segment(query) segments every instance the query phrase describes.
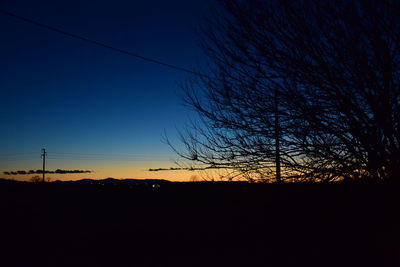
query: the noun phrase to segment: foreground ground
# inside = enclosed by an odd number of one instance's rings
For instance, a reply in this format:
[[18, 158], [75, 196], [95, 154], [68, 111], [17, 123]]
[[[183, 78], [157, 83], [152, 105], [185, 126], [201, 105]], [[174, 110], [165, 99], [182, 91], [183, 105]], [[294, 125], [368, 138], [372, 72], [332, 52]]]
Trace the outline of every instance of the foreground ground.
[[400, 196], [398, 183], [304, 184], [287, 184], [277, 185], [222, 183], [166, 183], [157, 188], [142, 185], [134, 187], [110, 185], [70, 184], [26, 184], [0, 183], [1, 248], [0, 266], [366, 266], [400, 266], [400, 220], [399, 212]]

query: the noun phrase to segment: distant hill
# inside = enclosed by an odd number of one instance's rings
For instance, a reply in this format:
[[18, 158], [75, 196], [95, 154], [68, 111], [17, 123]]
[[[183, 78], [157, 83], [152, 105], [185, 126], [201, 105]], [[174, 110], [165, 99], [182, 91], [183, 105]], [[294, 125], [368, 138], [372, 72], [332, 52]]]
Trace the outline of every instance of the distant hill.
[[73, 181], [56, 181], [56, 183], [74, 183], [79, 184], [110, 185], [147, 185], [160, 184], [171, 183], [173, 182], [167, 180], [161, 179], [140, 179], [128, 178], [122, 179], [110, 178], [107, 178], [103, 179], [84, 179]]
[[[72, 181], [65, 181], [57, 180], [51, 183], [64, 184], [81, 184], [90, 185], [88, 184], [95, 185], [150, 185], [172, 183], [172, 182], [167, 180], [161, 179], [136, 179], [132, 178], [120, 179], [113, 178], [97, 179], [91, 179], [87, 178], [87, 179], [76, 180]], [[15, 183], [27, 183], [29, 182], [23, 181], [13, 180], [2, 178], [0, 178], [0, 183], [6, 183], [10, 184]]]

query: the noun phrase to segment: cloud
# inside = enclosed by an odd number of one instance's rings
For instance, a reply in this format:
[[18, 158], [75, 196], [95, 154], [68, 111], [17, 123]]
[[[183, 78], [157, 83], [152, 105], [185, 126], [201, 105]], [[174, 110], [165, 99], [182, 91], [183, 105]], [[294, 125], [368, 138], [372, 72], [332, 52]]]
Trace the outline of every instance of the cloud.
[[[66, 170], [58, 169], [54, 171], [47, 171], [46, 169], [45, 173], [54, 174], [69, 174], [86, 173], [90, 173], [93, 171], [85, 170]], [[20, 175], [37, 174], [41, 174], [44, 172], [41, 170], [31, 170], [27, 171], [21, 170], [17, 170], [19, 171], [15, 171], [3, 172], [3, 174], [8, 175]]]
[[156, 169], [148, 169], [148, 171], [154, 171], [152, 172], [159, 171], [164, 171], [179, 170], [188, 170], [188, 168], [167, 168], [169, 169], [163, 168], [158, 168]]
[[[51, 173], [54, 173], [61, 174], [76, 173], [90, 173], [93, 171], [85, 170], [66, 170], [58, 169], [55, 171]], [[52, 172], [48, 172], [50, 173]]]

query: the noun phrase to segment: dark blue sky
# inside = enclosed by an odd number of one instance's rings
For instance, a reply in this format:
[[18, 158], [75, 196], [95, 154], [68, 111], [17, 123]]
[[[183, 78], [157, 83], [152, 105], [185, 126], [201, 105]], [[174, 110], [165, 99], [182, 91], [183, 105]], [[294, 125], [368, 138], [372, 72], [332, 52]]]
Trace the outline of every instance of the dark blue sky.
[[[49, 31], [16, 19], [0, 14], [0, 56], [2, 60], [0, 86], [0, 121], [2, 128], [0, 135], [0, 171], [34, 169], [40, 168], [40, 149], [45, 146], [49, 153], [49, 169], [63, 168], [70, 169], [82, 168], [94, 170], [98, 178], [107, 176], [126, 177], [140, 176], [144, 178], [150, 176], [143, 171], [149, 167], [172, 166], [170, 159], [175, 157], [168, 146], [161, 141], [164, 128], [173, 139], [176, 134], [176, 127], [181, 127], [192, 114], [183, 104], [179, 96], [180, 89], [176, 82], [184, 80], [187, 74], [150, 63]], [[203, 58], [194, 29], [201, 24], [203, 17], [207, 15], [208, 7], [207, 1], [197, 0], [75, 1], [25, 1], [7, 0], [1, 2], [0, 8], [37, 21], [125, 50], [187, 68], [193, 69], [200, 65]]]

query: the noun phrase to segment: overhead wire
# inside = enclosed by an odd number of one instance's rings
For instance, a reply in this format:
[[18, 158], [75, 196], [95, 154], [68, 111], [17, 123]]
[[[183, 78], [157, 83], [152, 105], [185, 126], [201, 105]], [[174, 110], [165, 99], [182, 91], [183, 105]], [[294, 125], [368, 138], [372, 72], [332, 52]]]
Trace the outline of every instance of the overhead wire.
[[48, 159], [56, 159], [79, 160], [123, 160], [127, 161], [132, 160], [150, 161], [153, 160], [166, 159], [172, 156], [167, 154], [163, 155], [135, 154], [123, 154], [101, 153], [67, 153], [51, 152], [52, 156]]
[[54, 27], [47, 24], [42, 23], [16, 14], [0, 8], [0, 13], [37, 26], [60, 34], [89, 43], [108, 49], [133, 57], [152, 63], [156, 64], [173, 69], [191, 74], [202, 77], [208, 77], [207, 75], [179, 66], [165, 62], [156, 59], [141, 55], [106, 44], [89, 38]]
[[[146, 154], [126, 153], [82, 153], [70, 152], [66, 153], [60, 152], [51, 152], [52, 154], [57, 155], [77, 155], [100, 156], [124, 156], [122, 157], [129, 156], [149, 156], [153, 157], [154, 155], [153, 153], [152, 155]], [[155, 156], [167, 156], [170, 154], [158, 154]]]
[[[49, 159], [55, 159], [78, 160], [151, 160], [166, 159], [172, 156], [169, 154], [136, 154], [132, 153], [126, 154], [101, 153], [69, 153], [53, 152], [49, 152], [52, 154], [47, 157]], [[39, 157], [39, 153], [11, 153], [7, 154], [0, 154], [0, 161], [11, 161], [26, 160], [35, 159]]]
[[[112, 50], [116, 52], [140, 59], [148, 62], [191, 74], [201, 77], [205, 77], [210, 78], [209, 76], [192, 70], [145, 56], [144, 56], [103, 43], [89, 38], [54, 27], [16, 14], [0, 8], [0, 13], [17, 19], [37, 26], [60, 34], [92, 44], [101, 47]], [[86, 156], [90, 155], [97, 156], [104, 156], [115, 157], [116, 154], [97, 154], [93, 153], [89, 154], [79, 153], [51, 153], [58, 157], [47, 157], [50, 159], [68, 159], [67, 157], [60, 157], [60, 155], [77, 155]], [[144, 158], [148, 156], [156, 160], [156, 156], [140, 154], [135, 155], [131, 154], [127, 157], [121, 154], [120, 156], [125, 157], [126, 160], [128, 160], [129, 156], [134, 156], [135, 161], [139, 159], [146, 160], [150, 160]], [[80, 157], [72, 157], [69, 159], [83, 160], [109, 160], [112, 158], [97, 158], [91, 157], [86, 158]], [[28, 159], [14, 158], [2, 159], [2, 161], [11, 161], [26, 160]], [[34, 153], [15, 153], [14, 155], [20, 154], [27, 155], [36, 154]], [[6, 157], [12, 155], [10, 154], [6, 155], [0, 155]], [[167, 155], [163, 156], [160, 155], [160, 159], [162, 156], [164, 159]]]
[[3, 154], [0, 154], [0, 157], [9, 157], [12, 156], [10, 157], [18, 156], [31, 155], [38, 154], [36, 153], [7, 153]]
[[2, 162], [17, 161], [31, 161], [35, 159], [33, 158], [12, 158], [14, 159], [8, 158], [10, 159], [1, 159], [1, 160], [0, 164]]

